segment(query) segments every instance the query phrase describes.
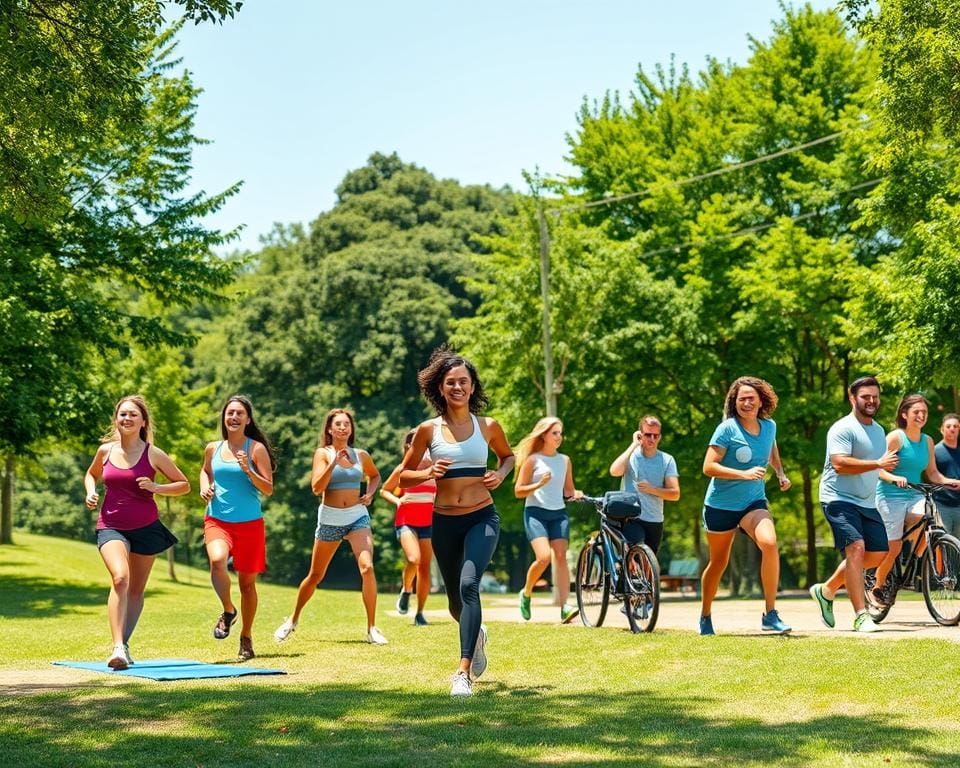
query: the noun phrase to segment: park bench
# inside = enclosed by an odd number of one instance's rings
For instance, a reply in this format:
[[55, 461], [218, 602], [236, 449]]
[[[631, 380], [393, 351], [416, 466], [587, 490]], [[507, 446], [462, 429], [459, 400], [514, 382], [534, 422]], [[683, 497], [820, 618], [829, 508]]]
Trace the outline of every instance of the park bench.
[[679, 559], [671, 560], [667, 572], [661, 574], [661, 587], [665, 590], [683, 592], [687, 589], [691, 589], [695, 594], [699, 591], [700, 581], [700, 564], [697, 558]]

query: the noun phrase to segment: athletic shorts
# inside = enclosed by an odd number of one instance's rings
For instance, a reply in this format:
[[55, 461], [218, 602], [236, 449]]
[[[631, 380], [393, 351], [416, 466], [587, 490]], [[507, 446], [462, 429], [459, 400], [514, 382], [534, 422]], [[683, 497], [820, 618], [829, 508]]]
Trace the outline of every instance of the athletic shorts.
[[330, 525], [322, 523], [318, 523], [315, 533], [315, 539], [328, 542], [340, 541], [351, 533], [359, 530], [371, 528], [371, 520], [368, 514], [365, 514], [349, 524], [343, 525]]
[[396, 539], [399, 541], [403, 533], [406, 532], [414, 534], [419, 539], [432, 539], [432, 525], [422, 526], [403, 524], [395, 528]]
[[618, 522], [610, 521], [611, 527], [620, 527], [628, 544], [645, 543], [655, 554], [658, 552], [662, 537], [663, 529], [663, 522], [645, 521], [639, 518], [631, 518]]
[[825, 516], [832, 529], [836, 548], [842, 552], [847, 546], [860, 540], [864, 542], [865, 551], [876, 552], [886, 552], [889, 548], [884, 523], [867, 515], [875, 510], [862, 507], [849, 502], [837, 500], [821, 504]]
[[565, 509], [557, 510], [550, 510], [535, 506], [528, 506], [524, 508], [523, 518], [524, 528], [529, 542], [537, 538], [546, 538], [550, 541], [557, 540], [569, 540], [569, 519]]
[[708, 532], [721, 533], [732, 531], [737, 528], [744, 517], [751, 512], [758, 509], [769, 509], [769, 502], [765, 497], [749, 503], [746, 508], [739, 510], [726, 510], [704, 505], [702, 513], [703, 528]]
[[221, 539], [227, 542], [233, 561], [234, 570], [239, 573], [253, 573], [258, 574], [266, 572], [265, 529], [263, 518], [241, 522], [231, 523], [207, 515], [204, 520], [204, 541], [206, 545], [214, 540]]
[[125, 542], [130, 552], [135, 554], [149, 556], [161, 553], [178, 542], [176, 536], [165, 527], [159, 519], [148, 525], [130, 530], [118, 530], [109, 528], [97, 529], [96, 534], [96, 543], [99, 550], [106, 542], [118, 540]]

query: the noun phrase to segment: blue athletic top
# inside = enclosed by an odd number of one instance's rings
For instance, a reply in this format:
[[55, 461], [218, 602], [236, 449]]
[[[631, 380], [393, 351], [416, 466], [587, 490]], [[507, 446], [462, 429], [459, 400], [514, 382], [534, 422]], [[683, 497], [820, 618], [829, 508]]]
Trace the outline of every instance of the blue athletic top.
[[489, 450], [487, 442], [484, 438], [477, 417], [471, 413], [473, 431], [466, 440], [449, 442], [442, 435], [442, 416], [433, 420], [433, 433], [430, 445], [430, 453], [433, 460], [447, 459], [452, 462], [443, 478], [472, 477], [481, 477], [486, 473]]
[[[671, 455], [658, 450], [651, 459], [644, 456], [642, 450], [638, 448], [631, 455], [622, 480], [621, 490], [635, 492], [637, 482], [644, 480], [657, 487], [664, 487], [666, 477], [678, 477], [676, 462]], [[653, 494], [638, 492], [638, 499], [641, 510], [640, 519], [649, 522], [664, 523], [664, 500]]]
[[[921, 483], [921, 473], [927, 468], [929, 459], [929, 445], [927, 436], [922, 433], [919, 440], [915, 442], [910, 440], [904, 430], [897, 429], [901, 444], [897, 454], [899, 462], [891, 474], [905, 477], [911, 483]], [[922, 499], [922, 494], [910, 488], [900, 488], [894, 484], [879, 479], [876, 488], [877, 499], [918, 500]]]
[[[720, 462], [722, 466], [739, 470], [743, 470], [758, 466], [767, 467], [776, 436], [776, 423], [770, 419], [759, 419], [760, 433], [755, 436], [744, 430], [736, 418], [732, 417], [720, 422], [708, 445], [724, 448], [726, 452]], [[744, 510], [749, 504], [765, 498], [764, 480], [740, 480], [711, 478], [704, 502], [706, 506], [732, 511]]]
[[[223, 440], [217, 444], [212, 457], [211, 464], [215, 493], [208, 505], [207, 514], [216, 519], [232, 523], [253, 521], [262, 517], [261, 503], [259, 493], [248, 476], [243, 472], [238, 461], [225, 461], [222, 457]], [[250, 452], [251, 439], [247, 436], [242, 449], [247, 453], [250, 466], [255, 467]]]
[[326, 490], [339, 490], [343, 489], [360, 490], [361, 484], [364, 474], [358, 451], [353, 449], [347, 448], [348, 453], [352, 450], [354, 457], [354, 464], [349, 468], [344, 468], [335, 462], [332, 470], [330, 479], [327, 486]]

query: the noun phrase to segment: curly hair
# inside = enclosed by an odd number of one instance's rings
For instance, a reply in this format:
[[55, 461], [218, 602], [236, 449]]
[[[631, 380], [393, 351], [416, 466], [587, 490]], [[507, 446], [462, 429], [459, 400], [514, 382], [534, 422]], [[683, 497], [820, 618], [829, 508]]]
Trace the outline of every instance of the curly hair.
[[249, 420], [244, 429], [244, 435], [263, 444], [269, 456], [272, 470], [277, 470], [277, 462], [275, 450], [265, 434], [255, 421], [253, 406], [249, 397], [238, 393], [227, 398], [221, 410], [220, 425], [222, 439], [227, 440], [228, 432], [225, 422], [225, 417], [228, 406], [233, 402], [240, 403], [246, 411]]
[[351, 425], [351, 431], [347, 441], [350, 446], [354, 445], [356, 429], [356, 425], [354, 417], [350, 411], [340, 408], [334, 408], [327, 413], [319, 439], [319, 444], [323, 447], [331, 445], [333, 441], [329, 431], [331, 427], [333, 419], [338, 415], [343, 414], [347, 416]]
[[736, 379], [731, 385], [727, 393], [724, 404], [724, 418], [736, 417], [736, 401], [739, 390], [742, 386], [750, 386], [756, 390], [760, 398], [761, 404], [757, 418], [770, 418], [778, 406], [778, 398], [772, 386], [765, 380], [750, 376], [743, 376]]
[[453, 368], [464, 365], [473, 381], [473, 390], [468, 403], [469, 411], [474, 414], [479, 414], [489, 403], [475, 366], [467, 359], [459, 355], [448, 345], [444, 344], [434, 350], [426, 366], [419, 371], [417, 378], [421, 393], [438, 415], [446, 414], [446, 402], [441, 392], [441, 387], [445, 376]]
[[929, 404], [926, 398], [921, 394], [910, 394], [903, 397], [898, 404], [896, 414], [896, 424], [898, 428], [903, 429], [906, 427], [907, 423], [906, 415], [910, 408], [917, 404], [923, 403], [929, 410]]

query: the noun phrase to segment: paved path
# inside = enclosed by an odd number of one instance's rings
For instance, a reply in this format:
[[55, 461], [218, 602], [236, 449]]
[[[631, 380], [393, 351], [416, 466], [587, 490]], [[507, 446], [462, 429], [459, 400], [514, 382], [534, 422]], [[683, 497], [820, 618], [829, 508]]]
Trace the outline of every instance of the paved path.
[[[854, 612], [844, 592], [835, 600], [836, 629], [829, 629], [822, 623], [817, 605], [805, 592], [799, 591], [778, 598], [778, 609], [784, 621], [792, 626], [794, 635], [857, 636], [852, 630]], [[924, 637], [937, 638], [960, 642], [960, 627], [942, 627], [933, 621], [923, 600], [903, 599], [896, 603], [881, 626], [882, 630], [869, 636], [886, 640]], [[718, 634], [761, 634], [760, 621], [763, 610], [763, 600], [741, 599], [721, 599], [715, 602], [712, 610], [714, 627]], [[700, 612], [699, 597], [671, 594], [664, 597], [656, 628], [696, 631]], [[522, 623], [515, 595], [499, 595], [483, 594], [484, 620]], [[550, 597], [535, 595], [532, 602], [532, 622], [554, 623], [559, 621], [559, 609], [551, 604]], [[604, 625], [627, 627], [626, 617], [621, 614], [617, 605], [611, 604]], [[433, 595], [428, 606], [432, 608], [443, 596]], [[443, 616], [445, 612], [428, 610], [427, 615]], [[578, 618], [569, 625], [574, 628], [582, 627]], [[575, 596], [571, 595], [571, 604], [575, 604]]]

